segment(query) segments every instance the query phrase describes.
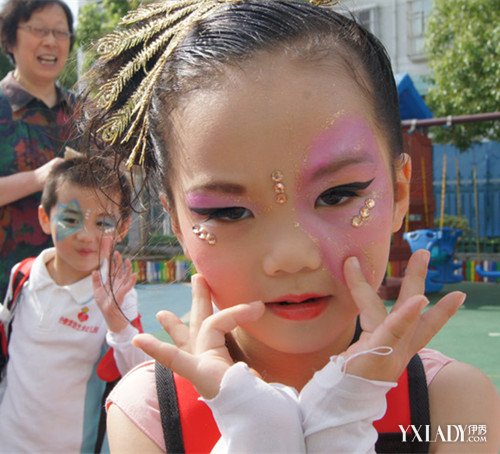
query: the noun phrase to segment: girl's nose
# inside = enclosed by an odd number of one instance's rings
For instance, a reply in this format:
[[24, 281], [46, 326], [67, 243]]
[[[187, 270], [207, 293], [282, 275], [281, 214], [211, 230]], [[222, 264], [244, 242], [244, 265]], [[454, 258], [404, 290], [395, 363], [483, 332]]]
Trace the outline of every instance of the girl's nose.
[[322, 261], [319, 248], [315, 241], [297, 224], [294, 224], [287, 228], [280, 229], [279, 234], [274, 238], [269, 251], [265, 256], [263, 262], [263, 268], [265, 273], [270, 276], [274, 276], [282, 274], [290, 274], [318, 270], [321, 266]]

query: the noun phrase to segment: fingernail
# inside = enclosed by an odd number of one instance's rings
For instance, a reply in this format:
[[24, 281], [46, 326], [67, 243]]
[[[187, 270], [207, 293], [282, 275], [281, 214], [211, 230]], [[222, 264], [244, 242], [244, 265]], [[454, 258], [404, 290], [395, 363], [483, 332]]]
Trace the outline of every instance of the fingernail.
[[463, 304], [465, 301], [467, 297], [467, 296], [464, 292], [458, 291], [459, 292], [456, 292], [460, 294], [459, 301], [460, 301], [459, 306], [463, 305]]
[[358, 258], [354, 256], [352, 256], [347, 259], [349, 262], [350, 266], [351, 266], [357, 270], [361, 269], [360, 268], [360, 264]]
[[427, 266], [430, 260], [430, 251], [429, 251], [425, 249], [421, 249], [420, 251], [421, 257], [423, 261]]
[[424, 296], [423, 295], [420, 301], [420, 308], [421, 310], [425, 308], [426, 306], [430, 304], [430, 303], [429, 299]]

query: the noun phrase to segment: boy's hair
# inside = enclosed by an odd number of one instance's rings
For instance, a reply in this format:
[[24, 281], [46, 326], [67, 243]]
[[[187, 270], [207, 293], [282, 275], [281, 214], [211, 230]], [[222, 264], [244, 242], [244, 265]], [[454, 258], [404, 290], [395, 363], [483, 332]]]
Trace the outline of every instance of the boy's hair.
[[[63, 183], [70, 183], [85, 189], [92, 189], [108, 198], [119, 206], [122, 221], [128, 219], [131, 214], [131, 186], [128, 179], [123, 172], [115, 169], [105, 160], [101, 158], [92, 158], [83, 157], [79, 158], [68, 159], [53, 168], [48, 176], [42, 193], [41, 204], [47, 215], [50, 215], [50, 210], [56, 205], [58, 200], [57, 191]], [[115, 196], [120, 194], [120, 200], [116, 201]]]
[[8, 0], [4, 6], [0, 13], [0, 45], [3, 52], [8, 55], [15, 65], [14, 57], [8, 49], [16, 45], [17, 41], [17, 30], [20, 22], [24, 22], [29, 21], [33, 13], [46, 7], [52, 5], [59, 5], [63, 10], [66, 16], [69, 32], [71, 33], [70, 42], [70, 51], [75, 41], [73, 23], [73, 15], [71, 10], [65, 2], [61, 0]]

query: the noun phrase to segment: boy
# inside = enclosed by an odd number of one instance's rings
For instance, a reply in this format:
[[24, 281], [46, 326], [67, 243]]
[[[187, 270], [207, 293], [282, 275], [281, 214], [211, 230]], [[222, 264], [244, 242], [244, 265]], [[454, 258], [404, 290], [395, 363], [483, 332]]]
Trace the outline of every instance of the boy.
[[129, 321], [138, 321], [137, 301], [130, 261], [123, 262], [119, 253], [114, 252], [109, 267], [107, 263], [112, 246], [125, 236], [130, 222], [130, 185], [123, 175], [118, 175], [101, 159], [90, 162], [83, 158], [68, 159], [53, 169], [46, 182], [39, 211], [39, 220], [44, 232], [51, 235], [55, 246], [42, 252], [33, 262], [29, 279], [21, 294], [12, 324], [8, 362], [0, 393], [0, 452], [77, 452], [94, 451], [105, 382], [98, 378], [108, 373], [99, 362], [105, 351], [111, 346], [114, 362], [121, 375], [147, 358], [145, 354], [131, 345], [131, 340], [138, 331]]

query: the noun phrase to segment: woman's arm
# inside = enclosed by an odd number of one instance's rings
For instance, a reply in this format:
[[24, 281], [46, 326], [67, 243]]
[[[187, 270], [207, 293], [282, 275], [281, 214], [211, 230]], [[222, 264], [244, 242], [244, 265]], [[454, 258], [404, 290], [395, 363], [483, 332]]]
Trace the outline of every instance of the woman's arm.
[[[458, 362], [452, 362], [443, 368], [436, 376], [429, 386], [430, 413], [432, 425], [432, 433], [431, 440], [437, 440], [430, 443], [430, 451], [437, 453], [451, 452], [456, 453], [481, 453], [485, 452], [498, 453], [500, 449], [500, 398], [493, 384], [482, 372], [470, 365]], [[463, 442], [459, 440], [453, 441], [457, 437], [464, 438]], [[484, 436], [485, 442], [479, 439]], [[459, 432], [463, 430], [463, 435]]]
[[0, 177], [0, 207], [16, 201], [37, 192], [40, 192], [43, 188], [46, 178], [53, 167], [64, 160], [61, 158], [54, 158], [42, 166], [32, 171], [21, 172], [7, 176]]
[[162, 453], [163, 451], [143, 432], [115, 405], [111, 404], [107, 411], [107, 427], [109, 444], [111, 453], [156, 453]]

